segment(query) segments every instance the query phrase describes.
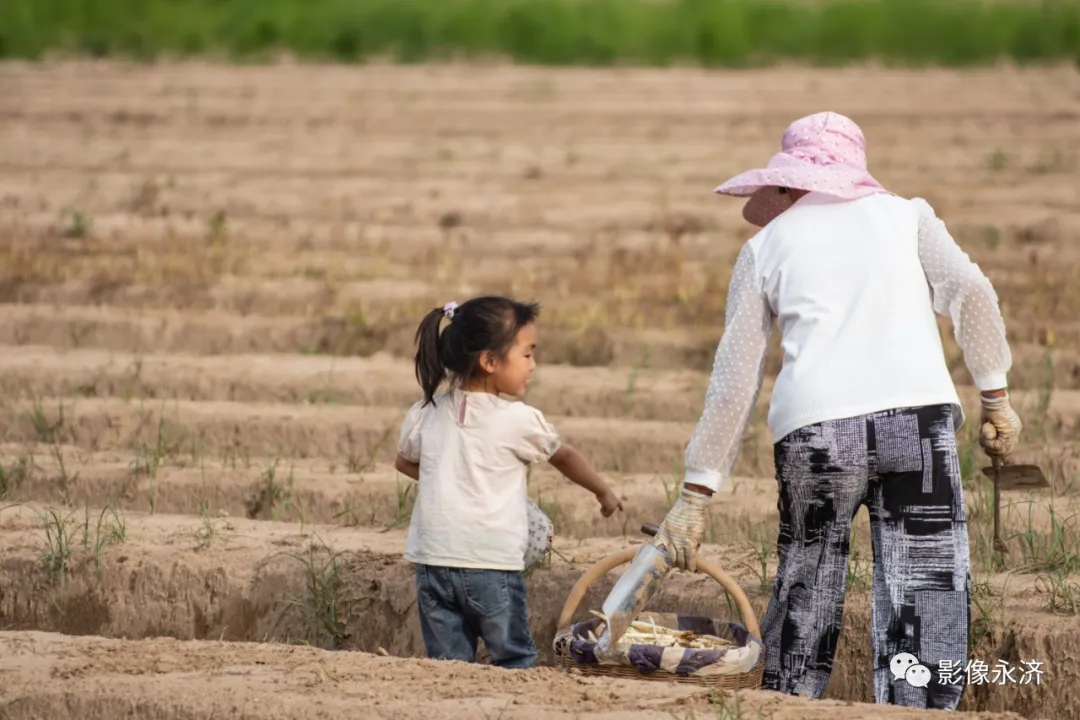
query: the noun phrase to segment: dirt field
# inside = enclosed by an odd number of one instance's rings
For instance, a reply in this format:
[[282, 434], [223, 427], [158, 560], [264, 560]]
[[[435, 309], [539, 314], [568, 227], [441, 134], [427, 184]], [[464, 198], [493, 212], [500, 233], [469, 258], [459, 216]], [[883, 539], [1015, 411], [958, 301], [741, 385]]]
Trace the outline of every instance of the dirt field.
[[[871, 708], [866, 513], [858, 518], [844, 633], [826, 702], [749, 692], [717, 697], [694, 687], [582, 678], [552, 668], [552, 638], [567, 592], [589, 563], [642, 538], [637, 527], [663, 517], [681, 474], [681, 455], [700, 411], [732, 261], [751, 230], [739, 217], [740, 203], [710, 194], [721, 179], [768, 159], [790, 119], [825, 108], [852, 114], [867, 133], [872, 171], [897, 193], [929, 199], [998, 289], [1013, 345], [1012, 383], [1025, 426], [1021, 457], [1043, 464], [1054, 492], [1009, 493], [1003, 513], [1011, 551], [1003, 567], [992, 562], [989, 500], [969, 426], [962, 433], [975, 571], [974, 659], [1043, 662], [1040, 684], [976, 684], [967, 689], [963, 709], [983, 718], [1080, 719], [1073, 688], [1080, 679], [1080, 534], [1077, 527], [1080, 396], [1080, 248], [1080, 75], [1072, 68], [967, 72], [783, 69], [755, 72], [544, 70], [499, 67], [221, 67], [194, 63], [148, 67], [70, 63], [0, 66], [0, 546], [0, 718], [181, 718], [392, 717], [812, 718], [929, 717], [925, 712]], [[522, 673], [424, 660], [409, 567], [401, 558], [413, 490], [391, 465], [400, 420], [418, 394], [409, 359], [416, 324], [428, 308], [489, 290], [542, 301], [540, 369], [529, 399], [616, 484], [626, 499], [627, 514], [604, 520], [587, 496], [546, 467], [531, 473], [531, 493], [556, 521], [558, 552], [529, 578], [531, 621], [544, 666]], [[768, 385], [733, 479], [714, 504], [705, 552], [734, 574], [761, 614], [775, 569], [776, 495], [765, 415]], [[711, 580], [678, 574], [665, 585], [652, 608], [730, 616], [727, 603]], [[948, 351], [969, 415], [978, 411], [969, 376], [943, 322]], [[600, 606], [614, 574], [593, 588], [580, 611]]]

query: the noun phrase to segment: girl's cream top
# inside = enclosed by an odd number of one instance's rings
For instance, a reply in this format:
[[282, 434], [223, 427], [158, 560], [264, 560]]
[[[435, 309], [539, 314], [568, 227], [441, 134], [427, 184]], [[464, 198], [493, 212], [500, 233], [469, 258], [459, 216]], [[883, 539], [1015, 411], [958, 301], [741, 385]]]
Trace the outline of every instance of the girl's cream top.
[[398, 447], [399, 455], [419, 465], [419, 485], [406, 542], [405, 558], [412, 562], [449, 567], [522, 571], [528, 534], [526, 465], [548, 460], [561, 445], [560, 437], [540, 411], [522, 402], [506, 400], [492, 394], [459, 390], [435, 395], [435, 404], [421, 407], [423, 401], [413, 404], [403, 422]]

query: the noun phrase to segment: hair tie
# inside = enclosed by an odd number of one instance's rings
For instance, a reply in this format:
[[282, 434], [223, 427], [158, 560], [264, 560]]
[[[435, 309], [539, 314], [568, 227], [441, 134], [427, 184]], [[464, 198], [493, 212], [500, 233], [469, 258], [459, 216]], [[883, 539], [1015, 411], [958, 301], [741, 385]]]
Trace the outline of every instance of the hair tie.
[[458, 306], [457, 302], [451, 301], [443, 305], [443, 311], [444, 315], [447, 319], [452, 320], [455, 310]]

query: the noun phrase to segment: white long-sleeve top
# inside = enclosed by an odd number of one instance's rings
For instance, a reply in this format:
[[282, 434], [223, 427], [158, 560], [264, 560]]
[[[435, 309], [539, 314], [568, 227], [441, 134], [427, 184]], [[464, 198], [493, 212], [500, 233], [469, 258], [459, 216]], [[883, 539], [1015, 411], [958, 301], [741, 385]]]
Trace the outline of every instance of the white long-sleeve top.
[[804, 425], [895, 408], [940, 404], [954, 404], [957, 430], [965, 422], [961, 405], [948, 369], [934, 312], [949, 317], [975, 384], [981, 391], [1005, 387], [1012, 359], [996, 294], [989, 280], [956, 243], [926, 200], [876, 194], [849, 202], [810, 192], [745, 243], [738, 256], [728, 292], [724, 333], [717, 350], [702, 414], [685, 453], [686, 482], [718, 490], [737, 459], [743, 435], [761, 389], [766, 354], [774, 321], [780, 329], [783, 363], [771, 396], [768, 425], [775, 442]]

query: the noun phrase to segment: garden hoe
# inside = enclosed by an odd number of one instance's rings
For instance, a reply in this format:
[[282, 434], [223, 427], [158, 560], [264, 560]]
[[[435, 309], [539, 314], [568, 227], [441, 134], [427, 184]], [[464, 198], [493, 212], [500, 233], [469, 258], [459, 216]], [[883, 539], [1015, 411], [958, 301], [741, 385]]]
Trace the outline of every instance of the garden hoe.
[[993, 543], [995, 551], [1000, 555], [1007, 554], [1008, 550], [1000, 534], [1000, 492], [1008, 490], [1021, 490], [1046, 488], [1050, 486], [1043, 472], [1037, 465], [1027, 464], [1004, 464], [1000, 458], [993, 458], [992, 466], [981, 469], [985, 476], [993, 480], [993, 493], [994, 511], [993, 526], [994, 538]]

